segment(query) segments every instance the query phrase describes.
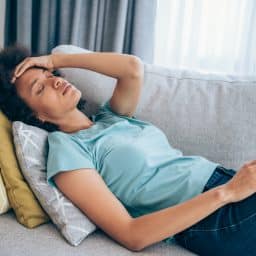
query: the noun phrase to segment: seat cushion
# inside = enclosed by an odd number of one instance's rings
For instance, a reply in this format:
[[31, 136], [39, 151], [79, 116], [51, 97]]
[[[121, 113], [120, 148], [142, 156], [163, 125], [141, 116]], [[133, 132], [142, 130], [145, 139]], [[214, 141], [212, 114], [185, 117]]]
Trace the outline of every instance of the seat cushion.
[[63, 237], [59, 235], [58, 231], [55, 225], [51, 222], [40, 226], [35, 229], [28, 229], [21, 225], [15, 220], [15, 216], [12, 210], [0, 216], [0, 241], [1, 255], [8, 256], [15, 256], [19, 255], [32, 256], [44, 256], [48, 255], [61, 256], [66, 256], [73, 255], [78, 256], [91, 255], [95, 256], [110, 255], [126, 256], [137, 255], [164, 256], [168, 255], [177, 256], [189, 256], [194, 254], [174, 243], [170, 245], [163, 242], [160, 242], [146, 248], [140, 253], [131, 251], [120, 245], [99, 229], [87, 237], [79, 246], [75, 247], [67, 243]]

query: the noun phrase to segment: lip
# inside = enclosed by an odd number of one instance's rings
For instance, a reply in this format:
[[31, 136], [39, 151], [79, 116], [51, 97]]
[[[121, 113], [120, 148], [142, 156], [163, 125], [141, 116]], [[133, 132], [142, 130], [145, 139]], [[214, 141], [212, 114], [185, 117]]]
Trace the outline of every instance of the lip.
[[64, 88], [62, 92], [63, 95], [65, 95], [70, 88], [71, 90], [71, 85], [69, 84], [67, 84]]

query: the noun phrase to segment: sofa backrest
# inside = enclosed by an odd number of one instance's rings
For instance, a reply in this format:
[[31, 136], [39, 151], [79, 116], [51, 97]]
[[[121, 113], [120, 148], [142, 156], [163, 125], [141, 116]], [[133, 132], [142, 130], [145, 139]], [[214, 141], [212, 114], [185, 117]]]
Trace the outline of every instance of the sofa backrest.
[[[236, 170], [245, 162], [256, 158], [256, 77], [245, 77], [212, 73], [207, 73], [200, 71], [180, 69], [170, 69], [155, 65], [144, 63], [145, 67], [144, 82], [139, 103], [135, 112], [135, 116], [140, 119], [149, 121], [163, 130], [172, 146], [181, 150], [184, 155], [201, 155], [228, 168], [232, 168]], [[81, 69], [65, 68], [60, 70], [67, 80], [73, 83], [82, 93], [82, 97], [88, 101], [88, 105], [86, 114], [89, 115], [96, 113], [100, 105], [110, 98], [115, 87], [116, 79], [92, 71]], [[71, 45], [61, 45], [54, 48], [52, 52], [72, 53], [87, 52], [87, 50]]]

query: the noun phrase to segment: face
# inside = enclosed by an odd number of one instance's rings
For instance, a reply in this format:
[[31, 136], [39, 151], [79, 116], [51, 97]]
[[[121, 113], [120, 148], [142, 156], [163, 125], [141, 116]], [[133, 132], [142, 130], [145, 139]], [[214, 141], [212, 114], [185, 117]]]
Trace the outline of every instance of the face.
[[57, 124], [58, 119], [62, 119], [67, 113], [75, 109], [81, 97], [81, 92], [71, 84], [67, 81], [61, 77], [57, 77], [47, 70], [39, 68], [30, 68], [23, 73], [15, 82], [16, 88], [19, 95], [27, 104], [34, 112], [39, 119], [43, 121], [49, 121]]

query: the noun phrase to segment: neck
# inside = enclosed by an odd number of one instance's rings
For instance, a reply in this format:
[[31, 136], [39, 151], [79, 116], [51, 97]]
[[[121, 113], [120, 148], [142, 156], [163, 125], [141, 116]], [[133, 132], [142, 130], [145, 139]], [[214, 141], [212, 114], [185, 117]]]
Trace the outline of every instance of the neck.
[[76, 108], [76, 109], [71, 112], [67, 113], [63, 119], [59, 120], [57, 124], [60, 130], [64, 132], [71, 133], [77, 132], [83, 129], [87, 129], [91, 127], [94, 123], [82, 112]]

